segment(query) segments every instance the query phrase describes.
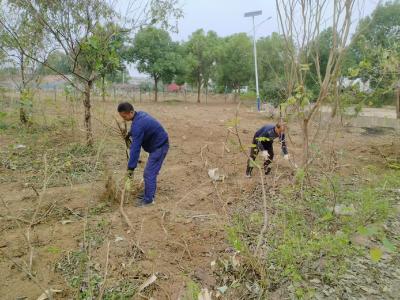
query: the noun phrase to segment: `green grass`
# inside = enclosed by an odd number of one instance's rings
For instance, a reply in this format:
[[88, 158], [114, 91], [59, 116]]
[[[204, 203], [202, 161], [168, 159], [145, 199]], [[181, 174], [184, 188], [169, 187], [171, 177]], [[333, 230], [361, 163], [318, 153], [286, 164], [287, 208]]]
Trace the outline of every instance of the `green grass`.
[[[345, 178], [336, 176], [321, 181], [314, 187], [305, 187], [299, 184], [285, 189], [284, 193], [268, 199], [275, 214], [270, 214], [270, 227], [265, 237], [263, 259], [254, 259], [250, 251], [255, 248], [262, 223], [262, 217], [258, 211], [247, 215], [240, 213], [234, 217], [231, 226], [227, 228], [227, 239], [231, 246], [249, 261], [253, 263], [243, 265], [241, 270], [234, 271], [225, 262], [220, 284], [230, 286], [241, 283], [236, 289], [242, 292], [242, 296], [250, 297], [256, 295], [243, 288], [249, 281], [256, 282], [260, 280], [257, 269], [261, 268], [266, 271], [269, 290], [274, 290], [283, 284], [291, 287], [291, 294], [296, 298], [310, 298], [316, 292], [309, 283], [310, 279], [318, 280], [325, 285], [334, 286], [347, 269], [349, 260], [355, 257], [365, 257], [377, 263], [384, 252], [395, 253], [398, 249], [398, 241], [386, 231], [384, 224], [395, 214], [396, 193], [392, 191], [400, 186], [400, 171], [387, 170], [382, 174], [372, 172], [358, 184], [352, 185], [345, 184]], [[353, 235], [364, 235], [375, 241], [375, 248], [371, 249], [351, 243]], [[353, 215], [337, 215], [332, 211], [335, 204], [351, 205], [355, 207]], [[303, 187], [303, 198], [299, 197], [299, 191]], [[262, 291], [257, 296], [264, 295]]]

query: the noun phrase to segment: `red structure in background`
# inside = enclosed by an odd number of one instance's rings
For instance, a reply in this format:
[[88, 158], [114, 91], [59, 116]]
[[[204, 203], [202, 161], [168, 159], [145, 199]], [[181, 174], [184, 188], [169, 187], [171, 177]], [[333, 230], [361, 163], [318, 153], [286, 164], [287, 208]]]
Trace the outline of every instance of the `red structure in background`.
[[184, 87], [182, 84], [181, 86], [176, 84], [177, 83], [172, 83], [168, 85], [167, 86], [167, 91], [170, 92], [177, 92], [181, 91]]

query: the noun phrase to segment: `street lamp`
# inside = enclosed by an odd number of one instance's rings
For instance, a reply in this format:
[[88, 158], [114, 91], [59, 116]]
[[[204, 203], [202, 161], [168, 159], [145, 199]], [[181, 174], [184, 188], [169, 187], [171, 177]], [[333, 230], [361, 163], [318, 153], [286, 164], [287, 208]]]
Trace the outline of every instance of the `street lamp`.
[[253, 25], [253, 42], [254, 54], [255, 74], [256, 86], [257, 106], [257, 110], [260, 111], [260, 98], [259, 93], [258, 78], [257, 59], [256, 45], [255, 28], [255, 24], [254, 17], [257, 16], [262, 15], [262, 11], [260, 10], [258, 11], [254, 11], [245, 13], [244, 16], [245, 17], [252, 17]]

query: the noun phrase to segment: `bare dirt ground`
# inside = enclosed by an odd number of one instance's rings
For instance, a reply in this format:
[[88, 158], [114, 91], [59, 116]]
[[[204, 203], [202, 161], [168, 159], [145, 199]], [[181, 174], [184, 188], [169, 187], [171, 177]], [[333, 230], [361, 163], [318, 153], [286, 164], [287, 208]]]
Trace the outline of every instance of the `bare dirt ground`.
[[[31, 164], [11, 166], [3, 162], [1, 169], [0, 197], [3, 202], [0, 207], [0, 248], [7, 256], [0, 257], [0, 299], [36, 299], [49, 287], [62, 291], [54, 295], [56, 299], [77, 299], [77, 289], [70, 284], [88, 276], [94, 283], [89, 283], [86, 291], [81, 289], [80, 295], [90, 292], [90, 286], [100, 286], [106, 295], [129, 293], [130, 288], [135, 290], [154, 273], [157, 277], [156, 282], [143, 290], [135, 299], [190, 299], [190, 281], [213, 290], [216, 286], [211, 264], [219, 256], [232, 250], [226, 241], [225, 227], [229, 224], [230, 212], [247, 201], [245, 194], [256, 187], [258, 178], [244, 179], [246, 159], [232, 139], [225, 145], [229, 121], [235, 117], [236, 104], [217, 104], [199, 105], [191, 103], [167, 102], [159, 104], [137, 104], [135, 109], [147, 111], [161, 121], [169, 133], [171, 148], [159, 177], [156, 203], [153, 207], [135, 208], [133, 196], [125, 200], [124, 209], [135, 230], [130, 229], [121, 216], [118, 201], [105, 199], [107, 175], [120, 183], [127, 167], [124, 145], [118, 136], [110, 130], [109, 126], [115, 127], [115, 103], [94, 103], [94, 130], [97, 142], [91, 161], [80, 160], [80, 152], [75, 152], [71, 164], [90, 164], [91, 178], [57, 178], [42, 191], [45, 166], [58, 165], [58, 160], [50, 159], [52, 153], [79, 141], [83, 142], [83, 129], [80, 124], [80, 106], [74, 111], [62, 103], [45, 108], [50, 120], [70, 118], [78, 122], [72, 130], [67, 123], [63, 123], [51, 132], [36, 134], [34, 140], [30, 134], [3, 135], [0, 139], [2, 157], [25, 157]], [[364, 164], [382, 163], [382, 157], [372, 146], [382, 149], [389, 147], [395, 133], [391, 131], [375, 134], [359, 128], [337, 129], [335, 133], [335, 145], [343, 150], [343, 174], [350, 174]], [[242, 105], [239, 110], [239, 132], [244, 144], [250, 144], [254, 131], [270, 120], [261, 114], [252, 112], [249, 106]], [[277, 143], [274, 172], [280, 172], [282, 185], [292, 183], [292, 168], [282, 159]], [[290, 130], [289, 150], [294, 159], [300, 156], [300, 129], [294, 126]], [[209, 168], [219, 168], [226, 177], [224, 182], [213, 183], [206, 173]], [[32, 251], [23, 235], [38, 207], [38, 213], [29, 235]], [[142, 152], [143, 161], [136, 173], [136, 178], [140, 179], [147, 156]], [[30, 259], [32, 263], [31, 271], [37, 282], [28, 278]], [[78, 258], [83, 249], [89, 254], [83, 259]], [[43, 156], [46, 152], [48, 161], [44, 164]], [[131, 299], [121, 296], [114, 298], [107, 299]], [[27, 147], [18, 149], [17, 144], [22, 144]], [[68, 168], [68, 161], [63, 163], [63, 168]]]

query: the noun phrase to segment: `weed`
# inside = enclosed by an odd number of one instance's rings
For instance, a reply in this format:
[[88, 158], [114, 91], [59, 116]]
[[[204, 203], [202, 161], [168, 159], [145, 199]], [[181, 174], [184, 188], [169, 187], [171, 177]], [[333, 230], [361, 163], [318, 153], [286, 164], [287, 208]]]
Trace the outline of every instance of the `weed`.
[[190, 279], [186, 284], [186, 288], [184, 298], [183, 296], [183, 300], [194, 300], [198, 299], [198, 296], [201, 291], [200, 285]]
[[[331, 176], [322, 180], [315, 186], [305, 186], [300, 184], [285, 188], [275, 201], [271, 200], [272, 207], [276, 212], [269, 221], [274, 227], [266, 232], [263, 260], [253, 257], [250, 251], [257, 243], [257, 236], [263, 220], [259, 212], [252, 213], [249, 218], [240, 213], [234, 217], [231, 225], [227, 229], [227, 240], [234, 249], [241, 252], [243, 263], [235, 268], [229, 260], [222, 260], [217, 271], [220, 285], [235, 286], [236, 293], [247, 298], [264, 296], [263, 286], [271, 292], [285, 285], [293, 297], [301, 299], [312, 298], [316, 291], [310, 284], [310, 279], [327, 286], [336, 286], [347, 271], [350, 262], [356, 257], [364, 257], [378, 263], [383, 254], [383, 250], [394, 254], [397, 248], [384, 226], [391, 215], [391, 208], [395, 203], [395, 195], [391, 190], [399, 187], [399, 172], [389, 171], [382, 176], [369, 180], [366, 184], [354, 186], [345, 183], [343, 177]], [[374, 248], [369, 249], [352, 243], [352, 237], [357, 233], [376, 240]], [[337, 214], [334, 209], [339, 204], [355, 207], [350, 213]], [[266, 270], [267, 286], [263, 285], [261, 270]], [[305, 179], [298, 172], [297, 181]], [[376, 173], [372, 172], [368, 175], [373, 178]], [[302, 197], [299, 197], [299, 189], [302, 189]]]

